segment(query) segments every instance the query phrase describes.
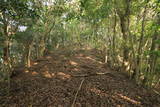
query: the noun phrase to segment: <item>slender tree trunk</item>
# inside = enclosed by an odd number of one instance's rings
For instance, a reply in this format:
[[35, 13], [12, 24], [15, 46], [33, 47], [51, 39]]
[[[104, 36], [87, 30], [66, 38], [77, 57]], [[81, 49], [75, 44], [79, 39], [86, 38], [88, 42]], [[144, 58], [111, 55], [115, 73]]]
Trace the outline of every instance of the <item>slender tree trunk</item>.
[[4, 34], [4, 38], [5, 38], [3, 52], [3, 57], [4, 63], [5, 65], [9, 65], [9, 59], [10, 61], [9, 52], [10, 54], [9, 50], [10, 52], [9, 48], [10, 44], [9, 46], [10, 42], [10, 41], [8, 33], [8, 22], [6, 21], [4, 21], [4, 28], [3, 26]]
[[136, 78], [134, 77], [132, 78], [135, 78], [138, 83], [140, 74], [140, 69], [141, 65], [140, 67], [141, 63], [141, 59], [142, 55], [141, 57], [142, 53], [142, 51], [144, 36], [145, 22], [146, 15], [147, 11], [147, 3], [144, 9], [142, 21], [141, 30], [141, 34], [139, 42], [138, 50], [137, 55], [138, 53], [136, 60], [137, 58], [136, 64], [136, 68], [135, 72], [136, 76], [135, 74]]
[[5, 40], [4, 45], [3, 52], [3, 56], [4, 64], [8, 65], [9, 63], [10, 58], [9, 57], [9, 40]]
[[130, 0], [124, 0], [124, 4], [123, 4], [125, 8], [122, 10], [118, 10], [117, 8], [117, 14], [119, 15], [120, 21], [121, 31], [123, 35], [123, 45], [122, 43], [123, 51], [123, 60], [122, 71], [127, 71], [127, 68], [129, 65], [128, 61], [129, 57], [129, 47], [128, 49], [129, 39], [130, 34], [129, 31], [129, 23], [130, 19], [129, 21], [130, 11]]
[[48, 36], [53, 28], [55, 24], [53, 22], [53, 25], [49, 28], [48, 29], [48, 24], [47, 23], [45, 24], [46, 28], [46, 32], [41, 36], [40, 40], [39, 53], [39, 57], [43, 57], [44, 55], [44, 53], [46, 49], [46, 41], [48, 37]]
[[115, 54], [115, 40], [116, 36], [115, 38], [116, 34], [116, 30], [117, 20], [116, 11], [113, 12], [115, 12], [114, 16], [114, 20], [113, 31], [113, 37], [112, 41], [113, 51]]
[[129, 14], [124, 14], [126, 15], [120, 15], [120, 19], [121, 29], [123, 36], [123, 65], [122, 69], [123, 71], [127, 71], [128, 62], [129, 54], [128, 43], [130, 42], [128, 41], [129, 35], [129, 21], [128, 23], [129, 18]]
[[[159, 47], [160, 47], [159, 44], [156, 43], [156, 40], [160, 40], [160, 35], [158, 31], [159, 30], [155, 30], [155, 31], [152, 37], [152, 42], [150, 50], [151, 53], [149, 58], [148, 65], [149, 65], [147, 69], [147, 76], [145, 78], [146, 82], [145, 80], [145, 83], [148, 82], [148, 86], [151, 87], [152, 85], [153, 77], [154, 72], [155, 74], [155, 67], [157, 60], [158, 57], [157, 54], [156, 54], [152, 52], [158, 51]], [[158, 13], [157, 18], [156, 24], [159, 25], [160, 25], [160, 13], [159, 15]]]
[[45, 47], [46, 49], [44, 37], [41, 37], [39, 47], [39, 57], [43, 57], [44, 55]]
[[31, 42], [25, 46], [25, 51], [23, 57], [24, 55], [24, 60], [23, 60], [25, 64], [26, 67], [30, 67], [31, 65], [31, 51], [33, 42], [32, 44]]
[[30, 59], [31, 55], [31, 45], [29, 45], [27, 51], [26, 55], [27, 53], [26, 59], [27, 67], [30, 67], [31, 65], [31, 57]]

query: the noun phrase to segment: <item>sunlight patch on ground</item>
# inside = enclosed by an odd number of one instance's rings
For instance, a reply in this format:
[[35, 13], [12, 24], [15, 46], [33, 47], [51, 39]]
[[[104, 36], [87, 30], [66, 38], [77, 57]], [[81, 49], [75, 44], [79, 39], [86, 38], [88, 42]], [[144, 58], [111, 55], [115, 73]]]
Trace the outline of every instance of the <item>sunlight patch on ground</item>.
[[76, 66], [78, 65], [78, 63], [74, 61], [70, 61], [70, 64]]
[[36, 62], [32, 65], [37, 65], [39, 63]]
[[48, 72], [50, 71], [46, 71], [42, 74], [47, 78], [51, 78], [56, 74], [52, 73]]
[[28, 70], [23, 71], [26, 73], [27, 73], [31, 72]]
[[84, 58], [89, 59], [95, 61], [95, 59], [94, 59], [89, 56], [88, 56]]
[[97, 60], [89, 56], [85, 57], [85, 58], [96, 62], [100, 64], [104, 64], [100, 61], [97, 61]]
[[36, 75], [38, 75], [38, 73], [34, 71], [31, 73], [31, 74], [35, 76]]
[[48, 59], [49, 59], [53, 58], [50, 56], [45, 57]]
[[73, 68], [72, 71], [81, 71], [79, 69], [75, 68]]
[[64, 72], [59, 72], [58, 71], [57, 76], [61, 76], [59, 77], [64, 80], [67, 79], [71, 78], [71, 75], [63, 73]]

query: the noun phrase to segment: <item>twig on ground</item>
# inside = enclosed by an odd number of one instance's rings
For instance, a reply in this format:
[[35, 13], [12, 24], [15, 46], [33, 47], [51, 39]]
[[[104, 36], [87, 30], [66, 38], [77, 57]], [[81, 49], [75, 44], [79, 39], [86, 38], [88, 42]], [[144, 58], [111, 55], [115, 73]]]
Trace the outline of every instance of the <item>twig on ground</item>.
[[154, 92], [155, 93], [160, 96], [160, 92], [156, 91], [158, 90], [153, 90]]
[[78, 94], [80, 90], [85, 79], [83, 78], [78, 89], [76, 93], [71, 107], [74, 107]]

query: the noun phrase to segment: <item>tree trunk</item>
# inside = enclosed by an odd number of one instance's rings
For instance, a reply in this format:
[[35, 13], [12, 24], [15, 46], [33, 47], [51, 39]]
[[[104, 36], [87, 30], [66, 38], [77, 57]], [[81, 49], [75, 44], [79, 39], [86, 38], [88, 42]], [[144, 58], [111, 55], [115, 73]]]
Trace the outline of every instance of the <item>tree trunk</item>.
[[3, 52], [3, 57], [4, 63], [5, 65], [9, 65], [9, 59], [10, 61], [9, 54], [10, 53], [9, 50], [10, 52], [9, 47], [10, 41], [8, 33], [8, 22], [5, 21], [3, 22], [4, 26], [3, 28], [4, 32], [4, 38], [5, 38]]
[[40, 58], [44, 56], [45, 48], [46, 48], [45, 43], [44, 36], [42, 36], [40, 40], [39, 52], [39, 56]]
[[114, 54], [113, 52], [114, 55], [115, 53], [115, 42], [116, 30], [117, 20], [116, 11], [113, 12], [115, 12], [114, 16], [114, 20], [113, 31], [113, 35], [112, 44]]
[[39, 53], [39, 58], [43, 57], [44, 55], [45, 49], [46, 51], [46, 41], [48, 36], [53, 28], [55, 24], [53, 24], [49, 29], [46, 22], [46, 26], [45, 24], [46, 28], [46, 32], [42, 35], [41, 36], [40, 40]]
[[147, 4], [146, 4], [144, 9], [142, 21], [141, 30], [141, 34], [139, 42], [138, 50], [137, 55], [138, 53], [136, 60], [137, 58], [136, 64], [136, 68], [135, 72], [136, 76], [135, 74], [136, 78], [134, 77], [132, 78], [135, 78], [138, 83], [140, 74], [140, 69], [141, 65], [140, 67], [141, 63], [141, 59], [142, 55], [141, 57], [142, 53], [142, 51], [144, 36], [145, 22], [146, 15], [147, 11]]
[[4, 42], [3, 55], [4, 64], [7, 65], [9, 64], [9, 59], [10, 61], [9, 54], [9, 41], [7, 40]]
[[31, 55], [31, 45], [29, 45], [27, 51], [26, 55], [27, 53], [26, 57], [26, 61], [27, 67], [30, 67], [31, 65], [31, 60], [30, 62], [31, 58], [30, 59]]
[[122, 68], [124, 69], [121, 69], [126, 71], [127, 69], [128, 63], [129, 53], [128, 44], [129, 40], [128, 42], [129, 33], [128, 29], [129, 25], [128, 27], [128, 21], [126, 20], [128, 20], [126, 16], [120, 16], [121, 25], [121, 29], [123, 36], [123, 67]]
[[120, 21], [121, 31], [123, 35], [123, 45], [122, 43], [123, 47], [122, 45], [123, 49], [123, 62], [122, 71], [127, 71], [127, 67], [129, 66], [128, 60], [129, 56], [129, 49], [128, 47], [129, 39], [128, 39], [130, 34], [129, 33], [129, 22], [130, 8], [130, 0], [125, 0], [124, 3], [126, 4], [122, 4], [126, 7], [124, 9], [120, 11], [120, 10], [117, 9], [117, 14], [119, 15]]

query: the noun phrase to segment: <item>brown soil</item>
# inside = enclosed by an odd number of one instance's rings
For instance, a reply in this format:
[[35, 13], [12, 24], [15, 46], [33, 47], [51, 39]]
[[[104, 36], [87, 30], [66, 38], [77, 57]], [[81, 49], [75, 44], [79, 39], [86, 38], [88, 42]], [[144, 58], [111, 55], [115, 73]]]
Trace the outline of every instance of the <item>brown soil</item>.
[[[118, 72], [109, 69], [96, 55], [98, 54], [96, 50], [84, 50], [83, 49], [79, 50], [70, 51], [64, 50], [57, 50], [43, 58], [38, 60], [34, 61], [29, 69], [16, 69], [17, 74], [12, 78], [8, 97], [7, 95], [0, 94], [0, 105], [6, 107], [66, 107], [72, 107], [73, 104], [76, 107], [160, 107], [160, 96], [140, 86], [136, 85], [133, 81], [129, 80], [127, 76]], [[97, 73], [106, 73], [100, 75]], [[73, 103], [75, 99], [75, 103]]]

